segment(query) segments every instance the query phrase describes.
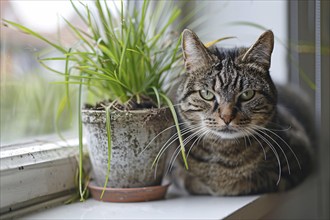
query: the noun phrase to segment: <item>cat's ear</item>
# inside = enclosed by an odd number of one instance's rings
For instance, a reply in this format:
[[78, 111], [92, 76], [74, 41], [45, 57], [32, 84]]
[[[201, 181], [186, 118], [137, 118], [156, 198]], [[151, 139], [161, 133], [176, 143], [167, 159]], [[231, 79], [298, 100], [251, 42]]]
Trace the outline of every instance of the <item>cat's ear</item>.
[[185, 67], [188, 73], [193, 72], [197, 69], [204, 68], [206, 69], [211, 67], [212, 65], [216, 60], [216, 59], [208, 50], [200, 40], [196, 34], [192, 31], [188, 29], [185, 29], [182, 34], [182, 43], [183, 55], [185, 66]]
[[274, 35], [272, 31], [268, 30], [261, 35], [254, 45], [251, 46], [245, 53], [242, 58], [242, 61], [245, 62], [250, 63], [254, 63], [258, 65], [267, 70], [269, 70], [271, 63], [271, 55], [273, 50], [274, 44]]

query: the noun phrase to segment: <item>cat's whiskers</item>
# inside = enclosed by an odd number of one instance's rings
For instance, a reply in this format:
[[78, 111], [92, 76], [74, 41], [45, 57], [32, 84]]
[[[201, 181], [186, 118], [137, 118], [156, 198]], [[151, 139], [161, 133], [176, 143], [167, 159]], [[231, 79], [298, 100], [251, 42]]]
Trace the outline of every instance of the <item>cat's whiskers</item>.
[[172, 105], [175, 106], [173, 107], [179, 106], [184, 104], [182, 103], [177, 103]]
[[216, 134], [213, 132], [211, 131], [206, 134], [211, 137], [209, 138], [214, 140], [213, 141], [211, 144], [212, 145], [214, 145], [218, 143], [221, 143], [222, 140], [221, 137], [220, 137]]
[[206, 129], [201, 129], [201, 132], [191, 145], [187, 153], [187, 158], [188, 158], [192, 149], [195, 145], [195, 144], [198, 145], [199, 141], [208, 134], [209, 131]]
[[180, 152], [180, 148], [181, 150], [180, 146], [178, 146], [173, 153], [170, 159], [167, 170], [165, 174], [166, 175], [164, 176], [169, 175], [167, 174], [171, 172], [175, 162], [175, 160], [178, 156]]
[[[189, 133], [192, 133], [186, 137], [185, 138], [183, 141], [184, 146], [185, 146], [202, 131], [203, 131], [204, 127], [203, 125], [200, 125], [193, 128], [190, 128], [190, 130], [181, 136], [184, 136]], [[193, 131], [195, 132], [192, 132]]]
[[253, 132], [254, 130], [255, 135], [256, 135], [267, 144], [274, 154], [276, 158], [278, 165], [278, 170], [279, 170], [277, 183], [276, 184], [278, 185], [280, 181], [282, 173], [282, 170], [280, 158], [278, 152], [277, 153], [276, 149], [268, 139], [261, 134], [260, 134], [256, 128], [252, 128]]
[[[164, 144], [161, 148], [161, 149], [157, 155], [155, 160], [155, 177], [157, 173], [157, 170], [158, 164], [161, 158], [166, 151], [173, 143], [179, 139], [179, 137], [177, 133], [175, 132]], [[199, 129], [201, 127], [199, 126], [194, 126], [190, 125], [189, 127], [184, 127], [186, 128], [181, 129], [181, 135], [184, 136], [187, 134], [191, 133], [191, 132]], [[186, 123], [180, 123], [179, 125], [188, 124]], [[180, 146], [179, 147], [181, 150]]]
[[[248, 139], [250, 140], [249, 138], [250, 136], [256, 140], [261, 148], [262, 148], [264, 155], [264, 159], [267, 160], [266, 152], [264, 147], [257, 137], [254, 135], [254, 131], [255, 130], [251, 129], [252, 130], [251, 132], [248, 128], [244, 128], [242, 131], [242, 132], [246, 132], [247, 134]], [[251, 142], [250, 143], [252, 146]]]
[[[243, 135], [245, 145], [246, 149], [247, 147], [252, 145], [250, 138], [250, 134], [251, 136], [250, 132], [249, 132], [243, 128], [240, 128], [239, 130]], [[247, 140], [249, 141], [249, 145], [247, 144]]]
[[[243, 137], [244, 139], [245, 146], [247, 149], [247, 145], [246, 138], [249, 137], [244, 135]], [[243, 133], [244, 133], [244, 132], [243, 131]]]
[[[287, 142], [279, 135], [272, 130], [265, 127], [259, 127], [258, 125], [254, 125], [259, 129], [257, 130], [263, 130], [267, 132], [267, 131], [275, 136], [281, 140], [288, 148], [291, 152], [295, 158], [297, 162], [300, 169], [301, 169], [301, 166], [298, 158], [293, 150]], [[290, 171], [289, 172], [290, 174]]]
[[[190, 148], [187, 153], [187, 159], [188, 159], [190, 151], [192, 147], [196, 141], [197, 140], [203, 136], [203, 134], [200, 134], [204, 127], [202, 126], [198, 126], [191, 128], [192, 127], [185, 128], [186, 130], [186, 132], [182, 133], [182, 136], [187, 135], [185, 134], [192, 133], [183, 140], [184, 147], [185, 146], [194, 138], [198, 136]], [[174, 164], [174, 163], [180, 152], [180, 144], [176, 149], [172, 155], [170, 160], [168, 169], [166, 173], [170, 172]], [[195, 132], [191, 133], [193, 131]], [[169, 144], [170, 145], [173, 143]], [[195, 131], [193, 130], [197, 130]], [[176, 139], [177, 141], [177, 138]]]
[[[291, 174], [291, 171], [289, 162], [287, 156], [285, 152], [278, 142], [272, 137], [268, 134], [267, 133], [268, 130], [266, 128], [262, 127], [258, 128], [258, 127], [259, 126], [255, 126], [259, 129], [257, 129], [257, 133], [258, 132], [264, 135], [264, 137], [268, 138], [270, 140], [276, 144], [284, 156], [285, 159], [287, 164], [289, 174]], [[283, 138], [282, 141], [284, 142]]]
[[185, 138], [183, 142], [184, 146], [186, 146], [193, 138], [197, 137], [197, 134], [198, 136], [203, 129], [202, 126], [200, 129], [195, 132], [191, 134], [187, 137]]
[[289, 163], [287, 156], [285, 152], [281, 146], [275, 139], [265, 132], [261, 130], [259, 130], [257, 131], [263, 134], [276, 144], [284, 156], [285, 159], [287, 164], [289, 174], [291, 174], [290, 164]]
[[239, 144], [240, 143], [239, 138], [234, 138], [234, 141], [237, 143], [235, 144]]
[[[243, 133], [243, 136], [246, 149], [247, 147], [252, 145], [252, 143], [250, 139], [251, 133], [246, 130], [241, 128], [241, 129], [238, 130]], [[249, 141], [249, 145], [247, 144], [247, 140]]]
[[[177, 133], [174, 133], [164, 144], [161, 148], [157, 155], [155, 159], [155, 172], [154, 174], [156, 177], [158, 164], [162, 156], [169, 147], [174, 142], [178, 139], [178, 137]], [[167, 130], [168, 130], [175, 127], [175, 125], [173, 125], [165, 129], [155, 136], [143, 150], [140, 154], [145, 151], [147, 147], [149, 147], [151, 142], [155, 140], [158, 136]], [[187, 128], [180, 130], [185, 134], [184, 132], [189, 132], [189, 129]], [[180, 126], [188, 123], [183, 122], [178, 124]]]
[[[252, 143], [250, 139], [250, 136], [247, 136], [249, 141], [250, 147], [252, 144]], [[252, 135], [253, 137], [253, 134]]]

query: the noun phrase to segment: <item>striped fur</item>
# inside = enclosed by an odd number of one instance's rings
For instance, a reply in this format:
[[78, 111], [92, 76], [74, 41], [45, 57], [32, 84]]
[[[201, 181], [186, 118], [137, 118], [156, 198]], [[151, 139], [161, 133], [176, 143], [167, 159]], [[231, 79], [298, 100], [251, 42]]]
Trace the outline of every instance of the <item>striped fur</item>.
[[[185, 188], [193, 194], [230, 195], [240, 195], [272, 192], [286, 190], [300, 183], [309, 173], [311, 166], [311, 158], [310, 141], [307, 136], [305, 126], [295, 117], [295, 113], [281, 103], [282, 98], [278, 97], [277, 90], [270, 76], [269, 71], [274, 40], [273, 32], [268, 31], [261, 35], [255, 44], [249, 48], [240, 48], [226, 49], [214, 47], [207, 49], [194, 33], [189, 30], [184, 30], [182, 45], [186, 69], [186, 73], [183, 77], [177, 92], [177, 111], [183, 126], [182, 131], [188, 158], [189, 170], [184, 170], [181, 162], [181, 169], [178, 178], [183, 178]], [[287, 99], [300, 100], [293, 95], [286, 93]]]

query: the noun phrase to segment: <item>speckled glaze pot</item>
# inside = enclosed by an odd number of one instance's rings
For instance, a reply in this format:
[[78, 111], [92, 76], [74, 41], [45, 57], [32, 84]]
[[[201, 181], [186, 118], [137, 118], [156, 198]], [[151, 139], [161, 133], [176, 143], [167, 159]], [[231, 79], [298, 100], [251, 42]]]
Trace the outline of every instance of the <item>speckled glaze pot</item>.
[[[107, 187], [116, 188], [133, 188], [160, 185], [163, 177], [165, 163], [165, 155], [163, 155], [157, 166], [157, 170], [151, 165], [164, 144], [171, 136], [172, 129], [166, 129], [174, 124], [171, 114], [168, 108], [161, 108], [159, 109], [154, 109], [130, 111], [113, 111], [110, 113], [111, 121], [111, 130], [112, 154], [109, 181]], [[107, 171], [108, 157], [107, 135], [106, 128], [106, 112], [97, 110], [82, 110], [82, 119], [84, 126], [84, 134], [86, 135], [88, 148], [93, 170], [93, 178], [97, 186], [104, 186]]]

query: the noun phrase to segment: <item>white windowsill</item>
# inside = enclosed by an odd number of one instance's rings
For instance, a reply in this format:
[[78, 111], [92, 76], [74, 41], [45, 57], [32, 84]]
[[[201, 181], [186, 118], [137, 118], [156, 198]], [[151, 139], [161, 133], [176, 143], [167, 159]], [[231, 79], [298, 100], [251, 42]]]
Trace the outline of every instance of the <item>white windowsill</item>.
[[[268, 218], [269, 213], [277, 214], [276, 207], [280, 205], [287, 207], [282, 216], [291, 216], [311, 219], [316, 216], [317, 204], [317, 178], [313, 177], [295, 189], [284, 193], [255, 196], [228, 197], [192, 196], [180, 193], [171, 186], [165, 200], [137, 203], [105, 203], [89, 199], [85, 202], [78, 202], [68, 205], [53, 206], [68, 200], [72, 196], [67, 192], [75, 187], [74, 178], [77, 167], [76, 155], [77, 151], [77, 139], [66, 142], [37, 142], [23, 145], [18, 152], [16, 146], [8, 147], [8, 149], [2, 149], [0, 153], [0, 177], [1, 194], [0, 215], [1, 219], [20, 217], [24, 219], [261, 219]], [[41, 210], [38, 212], [30, 213], [36, 210]]]
[[[135, 203], [109, 203], [97, 201], [93, 199], [89, 199], [84, 202], [78, 202], [73, 204], [60, 206], [28, 215], [22, 219], [223, 219], [228, 217], [235, 218], [242, 215], [246, 218], [249, 216], [255, 219], [261, 217], [267, 213], [271, 207], [266, 208], [265, 203], [258, 213], [251, 211], [256, 204], [260, 208], [261, 201], [265, 201], [264, 196], [227, 197], [196, 196], [184, 195], [184, 196], [172, 193], [168, 193], [166, 200]], [[244, 210], [244, 214], [240, 213]]]
[[78, 202], [68, 205], [64, 205], [25, 215], [22, 219], [105, 219], [284, 219], [314, 219], [318, 214], [316, 213], [318, 201], [317, 192], [317, 179], [314, 174], [302, 184], [296, 188], [287, 192], [252, 196], [225, 197], [197, 196], [188, 195], [180, 193], [175, 190], [171, 186], [165, 200], [136, 203], [109, 203], [97, 201], [93, 199], [89, 199], [84, 202]]

